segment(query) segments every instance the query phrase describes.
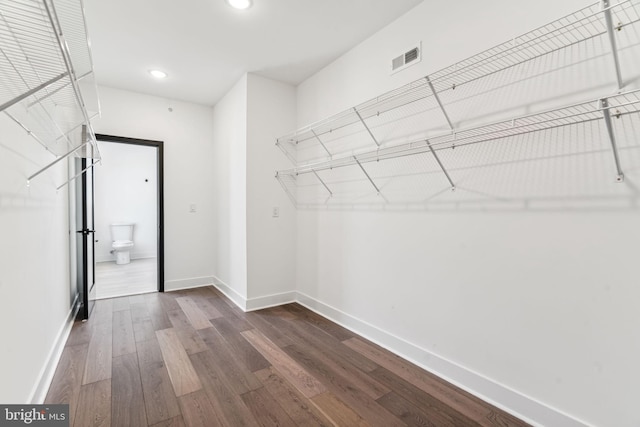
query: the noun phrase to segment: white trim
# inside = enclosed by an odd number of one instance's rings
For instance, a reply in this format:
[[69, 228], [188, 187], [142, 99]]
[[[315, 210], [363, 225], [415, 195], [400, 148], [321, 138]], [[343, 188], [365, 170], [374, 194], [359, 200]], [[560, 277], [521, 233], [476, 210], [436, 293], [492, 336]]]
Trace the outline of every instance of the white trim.
[[205, 276], [203, 277], [199, 277], [183, 279], [164, 281], [164, 291], [171, 291], [187, 289], [206, 286], [214, 284], [214, 276]]
[[246, 312], [247, 310], [247, 299], [232, 288], [223, 281], [218, 278], [219, 277], [214, 276], [213, 286], [215, 287], [226, 296], [240, 308]]
[[45, 362], [39, 373], [38, 380], [34, 386], [28, 400], [32, 404], [42, 404], [51, 385], [54, 375], [73, 325], [80, 306], [79, 301], [79, 295], [76, 296], [67, 317], [60, 328]]
[[535, 426], [578, 427], [589, 427], [589, 424], [559, 410], [547, 405], [443, 357], [409, 342], [360, 319], [322, 302], [301, 292], [297, 292], [297, 302], [309, 309], [327, 318], [383, 347], [397, 355], [419, 366], [491, 404]]
[[286, 304], [296, 302], [297, 300], [297, 292], [292, 291], [252, 298], [247, 299], [246, 304], [246, 311], [253, 311]]

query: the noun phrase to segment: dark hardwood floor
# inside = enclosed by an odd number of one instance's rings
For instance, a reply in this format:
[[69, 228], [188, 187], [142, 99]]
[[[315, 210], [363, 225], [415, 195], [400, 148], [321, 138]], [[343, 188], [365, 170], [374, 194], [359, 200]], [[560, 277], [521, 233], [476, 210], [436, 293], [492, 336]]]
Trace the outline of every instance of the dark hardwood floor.
[[87, 322], [74, 324], [45, 403], [70, 403], [71, 426], [82, 427], [105, 426], [393, 426], [521, 426], [528, 425], [349, 331], [296, 304], [244, 313], [213, 287], [161, 294], [156, 293], [98, 301], [92, 318]]

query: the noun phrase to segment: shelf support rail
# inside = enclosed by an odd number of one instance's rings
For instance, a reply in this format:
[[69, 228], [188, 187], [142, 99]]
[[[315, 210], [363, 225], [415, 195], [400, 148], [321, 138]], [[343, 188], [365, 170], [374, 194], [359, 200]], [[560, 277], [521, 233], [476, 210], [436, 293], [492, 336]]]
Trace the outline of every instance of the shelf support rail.
[[436, 161], [442, 170], [450, 184], [452, 190], [456, 190], [456, 187], [449, 174], [439, 158], [436, 152], [429, 141], [427, 139], [426, 143], [434, 157]]
[[355, 155], [353, 158], [371, 184], [375, 189], [377, 194], [380, 195], [380, 190], [371, 178], [362, 165]]
[[452, 131], [454, 130], [454, 127], [445, 109], [443, 104], [440, 99], [438, 94], [435, 89], [431, 81], [427, 75], [425, 79], [428, 84], [433, 95], [443, 114], [449, 126]]
[[291, 161], [294, 166], [295, 164], [296, 166], [297, 162], [296, 158], [291, 155], [283, 146], [278, 139], [277, 141], [276, 139], [276, 144], [274, 145], [278, 146], [285, 156]]
[[331, 198], [333, 196], [333, 192], [331, 191], [327, 185], [320, 177], [314, 169], [311, 169], [312, 172], [324, 187], [328, 192]]
[[311, 131], [314, 137], [315, 137], [322, 147], [328, 154], [330, 158], [332, 158], [332, 154], [331, 153], [313, 129]]
[[355, 106], [353, 109], [360, 121], [363, 125], [377, 146], [380, 147], [380, 143], [377, 140], [364, 120], [361, 115], [356, 108]]
[[602, 98], [599, 102], [601, 108], [603, 113], [603, 116], [607, 132], [611, 145], [614, 157], [617, 174], [616, 178], [616, 182], [624, 182], [624, 175], [621, 168], [620, 163], [619, 157], [618, 150], [611, 120], [610, 109], [607, 98]]
[[615, 68], [618, 87], [618, 89], [622, 89], [624, 85], [623, 84], [621, 73], [615, 36], [611, 13], [610, 4], [610, 0], [602, 0], [601, 5], [602, 10], [604, 14], [607, 30], [608, 35], [611, 47], [613, 60]]
[[56, 188], [57, 192], [59, 190], [73, 181], [85, 173], [89, 169], [94, 167], [97, 163], [101, 162], [101, 160], [96, 160], [89, 165], [80, 172], [72, 177], [62, 184]]
[[82, 144], [63, 155], [58, 158], [27, 178], [27, 186], [29, 186], [31, 180], [45, 171], [62, 160], [66, 158], [81, 148], [89, 144], [91, 144], [90, 142], [86, 142]]
[[44, 89], [48, 87], [54, 83], [69, 75], [69, 73], [65, 72], [43, 83], [20, 95], [0, 105], [0, 112], [23, 100]]

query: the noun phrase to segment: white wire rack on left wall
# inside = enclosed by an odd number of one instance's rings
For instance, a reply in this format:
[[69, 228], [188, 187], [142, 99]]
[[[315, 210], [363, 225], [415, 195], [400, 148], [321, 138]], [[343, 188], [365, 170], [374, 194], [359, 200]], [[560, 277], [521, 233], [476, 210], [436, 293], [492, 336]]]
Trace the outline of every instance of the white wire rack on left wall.
[[[31, 180], [62, 160], [71, 156], [93, 159], [90, 168], [101, 159], [90, 120], [99, 114], [99, 105], [83, 8], [81, 0], [3, 0], [0, 4], [0, 111], [22, 128], [56, 158], [27, 178], [27, 186]], [[79, 175], [56, 187], [61, 188]]]

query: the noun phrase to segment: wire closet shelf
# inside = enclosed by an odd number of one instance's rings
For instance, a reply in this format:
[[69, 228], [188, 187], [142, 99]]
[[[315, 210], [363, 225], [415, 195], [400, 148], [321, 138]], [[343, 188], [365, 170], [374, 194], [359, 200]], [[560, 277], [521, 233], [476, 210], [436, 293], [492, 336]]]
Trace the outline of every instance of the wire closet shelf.
[[[437, 151], [566, 126], [597, 121], [604, 121], [613, 152], [618, 183], [624, 179], [619, 160], [611, 119], [640, 112], [640, 91], [621, 92], [624, 86], [621, 70], [619, 52], [636, 46], [640, 40], [626, 40], [627, 44], [621, 47], [618, 34], [627, 27], [633, 26], [632, 34], [637, 37], [640, 16], [638, 0], [623, 0], [613, 5], [607, 0], [602, 0], [585, 8], [393, 90], [320, 121], [278, 138], [275, 143], [293, 164], [293, 168], [276, 172], [276, 176], [295, 205], [297, 196], [290, 186], [298, 175], [313, 174], [330, 196], [334, 195], [331, 189], [317, 172], [350, 166], [358, 167], [379, 194], [379, 189], [363, 167], [366, 163], [431, 152], [451, 186], [456, 187], [437, 155]], [[533, 62], [563, 54], [570, 56], [574, 63], [587, 63], [595, 58], [604, 58], [611, 75], [615, 77], [618, 94], [534, 113], [517, 115], [508, 119], [476, 124], [466, 128], [455, 122], [452, 111], [459, 112], [459, 106], [473, 97], [484, 96], [492, 91], [478, 85], [493, 78], [502, 84], [504, 73], [516, 68], [519, 74], [534, 73], [522, 67]], [[420, 114], [432, 114], [419, 125], [419, 131], [413, 130], [406, 135], [385, 131], [390, 122], [397, 128], [402, 120], [415, 116], [418, 103]], [[518, 75], [515, 85], [529, 77]]]
[[93, 76], [93, 68], [82, 4], [80, 0], [4, 0], [0, 9], [0, 111], [16, 123], [57, 158], [28, 178], [27, 182], [65, 158], [72, 156], [93, 159], [92, 165], [99, 161], [100, 155], [90, 121], [99, 111], [96, 85]]

